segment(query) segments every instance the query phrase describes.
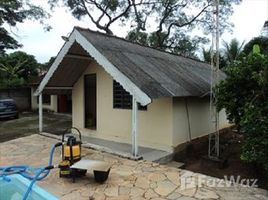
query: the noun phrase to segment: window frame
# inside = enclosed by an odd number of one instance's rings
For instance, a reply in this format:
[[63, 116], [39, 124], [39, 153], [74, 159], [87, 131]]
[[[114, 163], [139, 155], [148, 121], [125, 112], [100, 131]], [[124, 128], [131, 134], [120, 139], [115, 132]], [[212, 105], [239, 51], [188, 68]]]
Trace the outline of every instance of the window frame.
[[[114, 80], [113, 81], [113, 109], [118, 109], [131, 110], [132, 108], [132, 95], [124, 89], [121, 85], [121, 84]], [[138, 105], [138, 110], [145, 111], [147, 111], [147, 106], [141, 106], [139, 102]]]

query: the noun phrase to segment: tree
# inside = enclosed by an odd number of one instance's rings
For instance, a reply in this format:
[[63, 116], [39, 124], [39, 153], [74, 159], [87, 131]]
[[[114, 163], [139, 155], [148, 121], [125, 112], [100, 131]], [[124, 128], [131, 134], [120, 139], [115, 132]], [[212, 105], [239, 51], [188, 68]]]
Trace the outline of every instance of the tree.
[[260, 49], [262, 54], [268, 55], [268, 37], [264, 37], [262, 36], [260, 37], [256, 37], [252, 39], [244, 46], [243, 53], [245, 53], [247, 55], [251, 53], [254, 45], [259, 45]]
[[17, 74], [23, 71], [22, 67], [23, 63], [18, 63], [14, 66], [13, 66], [9, 64], [4, 64], [0, 63], [0, 70], [2, 74], [3, 72], [4, 77], [1, 78], [0, 87], [1, 88], [6, 88], [15, 87], [24, 84], [24, 82], [23, 78], [19, 78]]
[[[192, 31], [195, 29], [200, 29], [206, 32], [210, 32], [213, 27], [212, 25], [213, 13], [213, 0], [201, 0], [197, 1], [187, 0], [112, 0], [108, 1], [102, 0], [49, 0], [50, 5], [55, 6], [60, 2], [61, 2], [70, 9], [70, 10], [75, 18], [80, 19], [85, 16], [88, 16], [91, 22], [99, 29], [104, 31], [108, 34], [113, 34], [112, 25], [113, 24], [119, 21], [124, 25], [126, 25], [128, 21], [131, 25], [131, 31], [127, 37], [133, 41], [140, 42], [147, 45], [170, 51], [175, 53], [179, 51], [183, 54], [187, 54], [192, 55], [193, 49], [196, 49], [198, 44], [204, 42], [204, 37], [191, 36]], [[233, 12], [232, 4], [239, 4], [242, 0], [220, 0], [221, 5], [220, 8], [221, 30], [223, 31], [231, 28], [232, 24], [228, 22], [228, 18]], [[151, 25], [151, 20], [154, 20], [156, 24], [153, 31], [146, 36], [145, 32]], [[187, 53], [183, 52], [181, 46], [187, 49]], [[195, 10], [192, 12], [188, 12], [191, 10]]]
[[211, 48], [209, 49], [208, 50], [203, 47], [202, 50], [202, 60], [208, 63], [211, 63]]
[[[32, 4], [28, 1], [22, 0], [1, 0], [0, 3], [0, 54], [4, 53], [6, 49], [15, 49], [22, 46], [15, 40], [17, 39], [14, 39], [4, 26], [4, 24], [6, 24], [12, 27], [16, 27], [17, 23], [21, 23], [25, 20], [27, 19], [40, 20], [41, 24], [43, 21], [41, 20], [49, 16], [48, 15], [42, 8], [41, 8]], [[45, 27], [48, 29], [51, 27], [47, 26]]]
[[[229, 120], [230, 120], [240, 126], [243, 131], [245, 140], [243, 145], [241, 159], [258, 164], [268, 171], [268, 116], [267, 118], [268, 107], [268, 56], [261, 54], [258, 52], [252, 52], [247, 56], [239, 59], [226, 68], [227, 78], [219, 83], [217, 86], [216, 95], [218, 97], [216, 103], [218, 110], [225, 108]], [[254, 49], [258, 51], [258, 48]]]
[[0, 58], [0, 70], [2, 75], [1, 77], [2, 87], [4, 86], [9, 87], [21, 85], [25, 83], [29, 83], [30, 79], [34, 77], [38, 76], [38, 72], [40, 65], [36, 60], [34, 56], [26, 54], [25, 52], [18, 51], [13, 53], [2, 55]]
[[[67, 7], [68, 7], [71, 12], [73, 16], [79, 20], [84, 16], [88, 16], [91, 22], [99, 29], [104, 31], [108, 34], [113, 34], [111, 29], [111, 25], [119, 20], [123, 22], [130, 17], [130, 10], [136, 5], [135, 0], [108, 0], [110, 1], [104, 0], [49, 0], [48, 2], [52, 8], [56, 6], [61, 2]], [[98, 12], [98, 16], [94, 15]]]
[[[242, 152], [241, 159], [248, 162], [257, 164], [257, 167], [264, 168], [268, 175], [268, 122], [268, 114], [267, 116], [268, 108], [268, 100], [266, 95], [255, 99], [254, 102], [247, 104], [247, 107], [245, 109], [245, 115], [242, 117], [241, 124], [244, 134], [245, 140], [242, 148]], [[265, 78], [268, 79], [268, 77]]]
[[235, 123], [236, 125], [240, 125], [241, 118], [244, 114], [244, 106], [246, 103], [251, 101], [254, 96], [256, 90], [258, 86], [258, 84], [255, 79], [254, 75], [260, 73], [263, 67], [260, 62], [257, 56], [252, 56], [242, 58], [236, 62], [232, 63], [230, 66], [225, 69], [225, 71], [227, 78], [219, 83], [215, 91], [219, 93], [216, 94], [217, 98], [217, 106], [218, 110], [225, 108], [227, 116], [230, 121]]
[[55, 60], [55, 57], [51, 57], [46, 63], [40, 64], [40, 65], [39, 71], [40, 69], [39, 73], [41, 74], [43, 74], [47, 73], [47, 72]]
[[[128, 34], [126, 37], [127, 40], [134, 42], [151, 47], [157, 48], [163, 50], [172, 52], [183, 56], [197, 58], [197, 57], [196, 53], [200, 44], [200, 43], [204, 43], [209, 42], [204, 38], [198, 37], [190, 38], [190, 37], [183, 34], [176, 33], [165, 42], [166, 43], [160, 46], [158, 43], [157, 36], [155, 32], [154, 33], [138, 32], [135, 30], [128, 32]], [[171, 43], [176, 43], [176, 46], [172, 47], [167, 45]]]
[[231, 40], [230, 43], [223, 41], [223, 45], [224, 47], [223, 51], [223, 55], [228, 65], [232, 64], [234, 61], [238, 59], [242, 52], [245, 41], [243, 41], [240, 45], [240, 42], [236, 39], [235, 38]]
[[[202, 58], [201, 58], [204, 62], [211, 63], [211, 48], [207, 50], [204, 48], [202, 48]], [[226, 62], [225, 58], [222, 56], [222, 52], [220, 52], [220, 58], [219, 56], [220, 60], [220, 69], [224, 69], [226, 66], [227, 65]]]

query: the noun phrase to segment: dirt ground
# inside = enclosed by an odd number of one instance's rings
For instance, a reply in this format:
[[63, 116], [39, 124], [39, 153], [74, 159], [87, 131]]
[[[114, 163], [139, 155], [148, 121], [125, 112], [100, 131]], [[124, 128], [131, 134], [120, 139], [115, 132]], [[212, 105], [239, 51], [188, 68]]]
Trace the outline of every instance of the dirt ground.
[[[0, 142], [4, 142], [13, 139], [30, 135], [38, 133], [38, 123], [39, 125], [38, 117], [38, 113], [24, 113], [20, 114], [19, 119], [1, 119], [0, 122]], [[71, 117], [66, 115], [62, 115], [50, 113], [44, 113], [43, 118], [44, 127], [44, 131], [56, 134], [61, 134], [65, 129], [70, 127], [71, 125]]]
[[189, 145], [183, 156], [178, 154], [175, 158], [175, 160], [185, 163], [185, 169], [219, 178], [223, 178], [227, 176], [229, 180], [232, 175], [236, 177], [240, 176], [240, 180], [244, 178], [251, 179], [258, 179], [257, 184], [260, 188], [268, 189], [268, 177], [264, 174], [262, 170], [252, 164], [241, 161], [240, 156], [243, 140], [243, 135], [235, 133], [230, 129], [220, 135], [221, 153], [223, 160], [227, 160], [227, 164], [224, 165], [221, 163], [213, 161], [207, 159], [208, 149], [208, 139], [204, 138], [199, 141], [193, 141], [193, 143]]

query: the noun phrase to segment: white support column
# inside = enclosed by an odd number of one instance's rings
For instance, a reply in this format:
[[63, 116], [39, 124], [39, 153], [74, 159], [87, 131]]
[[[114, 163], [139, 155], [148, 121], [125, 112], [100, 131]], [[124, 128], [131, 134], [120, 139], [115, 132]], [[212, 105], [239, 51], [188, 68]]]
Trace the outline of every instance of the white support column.
[[135, 98], [133, 96], [132, 101], [132, 153], [134, 157], [137, 157], [138, 155], [138, 138], [137, 125], [138, 127], [137, 122], [137, 102]]
[[43, 130], [43, 106], [42, 97], [42, 93], [40, 93], [38, 97], [39, 99], [39, 132], [40, 134]]

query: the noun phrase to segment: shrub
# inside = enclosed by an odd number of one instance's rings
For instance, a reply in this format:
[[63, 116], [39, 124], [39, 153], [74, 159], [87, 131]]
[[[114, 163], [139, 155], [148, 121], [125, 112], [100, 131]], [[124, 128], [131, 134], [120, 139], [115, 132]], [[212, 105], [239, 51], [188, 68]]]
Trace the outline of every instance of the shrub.
[[242, 150], [241, 159], [251, 163], [255, 163], [263, 167], [268, 173], [268, 56], [253, 52], [246, 57], [241, 58], [239, 61], [234, 62], [231, 66], [226, 69], [227, 78], [219, 83], [216, 90], [217, 94], [217, 100], [216, 105], [219, 110], [225, 108], [229, 120], [233, 121], [242, 128], [245, 138]]
[[242, 118], [241, 123], [242, 128], [244, 132], [245, 140], [242, 149], [241, 159], [246, 161], [255, 163], [261, 166], [268, 172], [268, 114], [268, 99], [265, 101], [260, 100], [251, 105], [247, 105], [245, 110], [245, 114]]

